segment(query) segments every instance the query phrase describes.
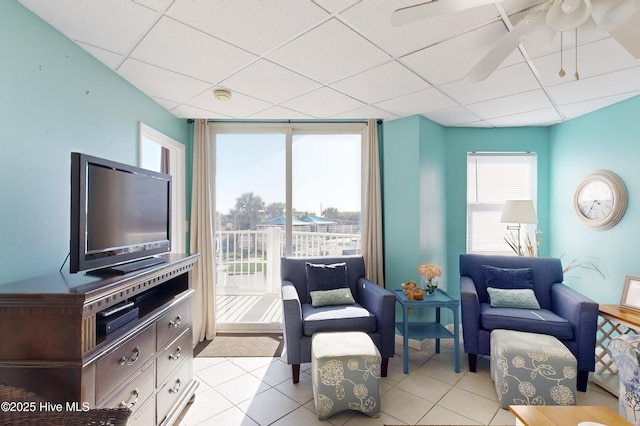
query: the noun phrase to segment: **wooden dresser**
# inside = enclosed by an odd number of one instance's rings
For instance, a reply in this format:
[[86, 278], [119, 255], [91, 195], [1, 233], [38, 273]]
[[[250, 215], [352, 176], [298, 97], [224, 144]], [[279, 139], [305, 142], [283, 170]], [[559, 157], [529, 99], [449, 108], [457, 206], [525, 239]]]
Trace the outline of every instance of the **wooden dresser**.
[[[163, 255], [167, 263], [120, 276], [59, 273], [0, 285], [0, 382], [29, 390], [54, 403], [61, 403], [68, 409], [129, 407], [132, 411], [129, 425], [171, 425], [194, 395], [198, 384], [193, 375], [192, 294], [191, 273], [199, 255], [178, 255]], [[123, 301], [133, 301], [138, 311], [138, 317], [107, 334], [98, 322], [99, 312]]]

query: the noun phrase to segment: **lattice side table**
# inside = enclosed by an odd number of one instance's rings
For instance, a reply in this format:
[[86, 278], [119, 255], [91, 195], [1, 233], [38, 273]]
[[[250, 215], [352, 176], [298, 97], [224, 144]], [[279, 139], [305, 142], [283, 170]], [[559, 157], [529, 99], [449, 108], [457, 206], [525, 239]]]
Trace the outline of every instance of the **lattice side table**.
[[619, 392], [618, 371], [616, 365], [607, 353], [607, 346], [610, 340], [622, 334], [636, 334], [640, 332], [640, 312], [635, 311], [616, 305], [599, 305], [599, 314], [595, 356], [596, 360], [595, 371], [591, 377], [591, 381], [597, 384], [611, 393], [617, 396]]

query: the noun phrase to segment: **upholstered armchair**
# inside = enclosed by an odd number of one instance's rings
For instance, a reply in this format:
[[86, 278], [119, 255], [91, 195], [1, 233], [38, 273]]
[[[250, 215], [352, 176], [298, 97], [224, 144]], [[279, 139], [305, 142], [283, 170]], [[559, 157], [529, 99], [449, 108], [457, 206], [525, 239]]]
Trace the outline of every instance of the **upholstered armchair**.
[[[365, 278], [365, 266], [362, 256], [346, 256], [344, 257], [288, 258], [281, 259], [283, 318], [284, 335], [287, 363], [292, 365], [292, 373], [293, 383], [298, 383], [301, 363], [311, 362], [311, 340], [314, 333], [333, 331], [364, 331], [370, 336], [380, 352], [382, 358], [381, 373], [386, 376], [389, 357], [393, 357], [395, 346], [395, 295], [391, 292]], [[313, 300], [309, 292], [313, 292]]]
[[607, 346], [608, 353], [614, 362], [618, 370], [619, 386], [619, 414], [627, 420], [637, 426], [640, 426], [640, 374], [639, 370], [640, 362], [640, 335], [621, 335], [611, 339]]
[[[578, 370], [577, 387], [578, 391], [586, 391], [589, 371], [595, 370], [595, 349], [598, 309], [598, 304], [563, 283], [563, 270], [560, 259], [555, 258], [462, 254], [459, 260], [462, 322], [464, 347], [469, 359], [469, 371], [476, 372], [477, 355], [490, 355], [490, 332], [495, 329], [504, 329], [552, 335], [564, 344], [576, 358]], [[493, 294], [490, 300], [489, 291]]]

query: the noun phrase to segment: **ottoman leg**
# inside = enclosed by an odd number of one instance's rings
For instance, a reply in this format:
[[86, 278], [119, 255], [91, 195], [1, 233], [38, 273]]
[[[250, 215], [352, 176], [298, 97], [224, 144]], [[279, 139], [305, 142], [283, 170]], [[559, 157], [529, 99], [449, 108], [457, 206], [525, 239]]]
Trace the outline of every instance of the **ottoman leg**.
[[383, 377], [387, 377], [388, 368], [389, 358], [387, 357], [383, 358], [382, 357], [381, 368], [381, 376]]

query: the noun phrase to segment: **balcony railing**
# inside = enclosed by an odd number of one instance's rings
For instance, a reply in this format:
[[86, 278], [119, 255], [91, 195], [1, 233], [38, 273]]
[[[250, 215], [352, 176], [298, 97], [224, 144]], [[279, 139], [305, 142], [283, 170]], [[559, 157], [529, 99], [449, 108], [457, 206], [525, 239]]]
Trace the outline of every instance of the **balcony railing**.
[[[279, 268], [280, 260], [285, 254], [285, 234], [279, 227], [268, 227], [263, 230], [251, 231], [222, 231], [216, 232], [216, 289], [218, 295], [250, 295], [270, 293], [275, 294], [280, 292], [280, 279]], [[350, 233], [345, 233], [294, 231], [292, 235], [292, 256], [300, 257], [311, 256], [337, 256], [351, 254], [360, 254], [361, 240], [360, 234]]]

